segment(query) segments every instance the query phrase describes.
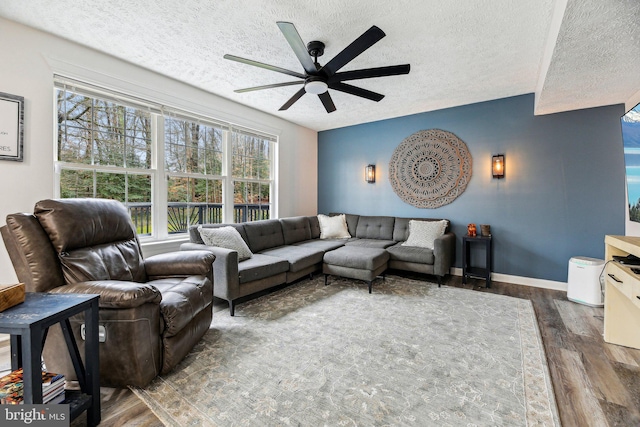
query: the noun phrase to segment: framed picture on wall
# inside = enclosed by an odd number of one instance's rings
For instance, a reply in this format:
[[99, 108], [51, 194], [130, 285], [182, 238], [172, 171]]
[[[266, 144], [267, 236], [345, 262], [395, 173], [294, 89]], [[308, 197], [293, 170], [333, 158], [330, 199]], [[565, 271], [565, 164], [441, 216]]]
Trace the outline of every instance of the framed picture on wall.
[[23, 144], [24, 122], [24, 97], [4, 93], [0, 92], [0, 160], [4, 160], [23, 161]]

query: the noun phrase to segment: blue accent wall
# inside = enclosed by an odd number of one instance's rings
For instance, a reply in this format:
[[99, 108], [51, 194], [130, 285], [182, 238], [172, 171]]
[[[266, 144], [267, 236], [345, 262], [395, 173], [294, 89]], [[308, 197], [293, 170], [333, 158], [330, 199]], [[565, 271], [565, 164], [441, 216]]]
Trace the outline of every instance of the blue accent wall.
[[[568, 262], [572, 256], [604, 257], [604, 235], [624, 235], [625, 219], [625, 170], [620, 118], [625, 113], [623, 104], [534, 117], [534, 94], [519, 96], [319, 132], [318, 139], [318, 213], [341, 212], [359, 214], [450, 219], [457, 238], [456, 266], [461, 267], [461, 236], [465, 234], [467, 223], [490, 224], [493, 237], [493, 271], [503, 274], [566, 282]], [[465, 142], [473, 158], [473, 174], [465, 192], [451, 203], [436, 209], [419, 209], [402, 201], [394, 192], [388, 178], [389, 159], [400, 142], [415, 132], [434, 128], [452, 132]], [[491, 156], [503, 153], [506, 165], [504, 179], [493, 179], [491, 175]], [[376, 184], [367, 184], [364, 180], [364, 168], [369, 162], [376, 165]]]

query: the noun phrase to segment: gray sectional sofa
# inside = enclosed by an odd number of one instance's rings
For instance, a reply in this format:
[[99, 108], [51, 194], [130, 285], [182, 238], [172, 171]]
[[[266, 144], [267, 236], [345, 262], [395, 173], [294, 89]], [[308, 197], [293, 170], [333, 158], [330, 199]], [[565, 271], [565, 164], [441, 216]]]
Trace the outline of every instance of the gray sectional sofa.
[[[207, 250], [217, 255], [213, 264], [214, 284], [214, 296], [229, 301], [230, 314], [234, 315], [235, 305], [255, 293], [277, 286], [290, 283], [321, 270], [327, 275], [332, 274], [368, 281], [370, 292], [372, 278], [389, 268], [435, 275], [440, 285], [444, 276], [448, 274], [455, 260], [455, 236], [448, 226], [444, 235], [436, 239], [433, 251], [427, 248], [403, 246], [409, 235], [409, 220], [436, 221], [440, 219], [408, 218], [381, 216], [366, 216], [346, 214], [347, 227], [351, 238], [339, 239], [320, 239], [320, 226], [317, 216], [304, 216], [231, 224], [205, 224], [202, 228], [215, 228], [229, 225], [236, 229], [253, 253], [251, 258], [238, 262], [238, 251], [219, 247], [205, 245], [196, 225], [189, 228], [190, 242], [181, 245], [182, 250]], [[331, 251], [341, 250], [339, 257], [334, 256], [332, 262]]]

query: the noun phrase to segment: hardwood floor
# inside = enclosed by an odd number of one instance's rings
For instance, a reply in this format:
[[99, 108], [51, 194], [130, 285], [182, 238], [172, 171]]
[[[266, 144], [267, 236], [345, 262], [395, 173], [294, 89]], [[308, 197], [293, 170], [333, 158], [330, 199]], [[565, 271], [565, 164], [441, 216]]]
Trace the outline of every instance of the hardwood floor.
[[[481, 292], [488, 292], [528, 299], [533, 303], [544, 345], [562, 425], [568, 427], [640, 426], [640, 351], [605, 343], [603, 339], [603, 309], [576, 304], [567, 300], [566, 292], [543, 289], [498, 282], [492, 282], [492, 289], [485, 289], [483, 280], [473, 280], [463, 285], [459, 276], [453, 276], [445, 283], [449, 286], [462, 287]], [[127, 389], [101, 388], [102, 410], [102, 426], [137, 426], [154, 427], [163, 425], [152, 412]], [[85, 425], [84, 416], [71, 423], [73, 427]], [[0, 350], [0, 367], [9, 354]], [[227, 310], [227, 303], [218, 303], [215, 310]]]

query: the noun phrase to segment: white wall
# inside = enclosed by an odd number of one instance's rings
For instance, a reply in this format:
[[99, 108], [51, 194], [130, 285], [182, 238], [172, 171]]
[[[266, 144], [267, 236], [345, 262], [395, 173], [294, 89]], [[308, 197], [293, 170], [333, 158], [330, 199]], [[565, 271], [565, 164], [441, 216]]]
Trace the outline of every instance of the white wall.
[[[7, 214], [17, 212], [32, 212], [36, 201], [54, 196], [53, 164], [54, 150], [54, 127], [53, 74], [56, 73], [125, 92], [134, 93], [140, 97], [222, 119], [241, 125], [271, 132], [279, 135], [278, 153], [279, 157], [278, 173], [279, 187], [277, 198], [277, 210], [280, 217], [299, 215], [313, 215], [317, 213], [317, 132], [291, 123], [179, 82], [79, 45], [4, 19], [0, 18], [0, 92], [23, 96], [25, 101], [24, 162], [0, 161], [0, 225], [4, 225]], [[11, 283], [17, 280], [4, 246], [0, 244], [0, 283]], [[159, 252], [156, 246], [151, 252]]]

